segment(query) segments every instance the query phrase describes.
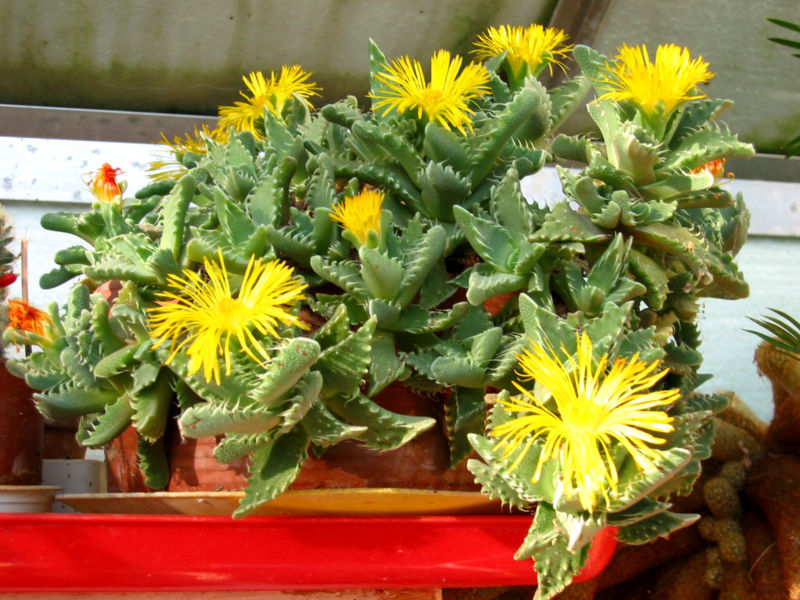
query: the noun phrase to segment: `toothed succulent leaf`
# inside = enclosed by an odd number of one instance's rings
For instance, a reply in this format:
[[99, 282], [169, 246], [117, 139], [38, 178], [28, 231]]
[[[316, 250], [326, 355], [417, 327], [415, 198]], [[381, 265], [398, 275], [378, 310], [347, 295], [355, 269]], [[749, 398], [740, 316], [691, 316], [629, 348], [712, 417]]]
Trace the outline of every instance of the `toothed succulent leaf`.
[[309, 437], [301, 428], [297, 428], [277, 439], [269, 445], [262, 446], [254, 452], [244, 497], [233, 514], [234, 518], [245, 517], [285, 491], [296, 477], [308, 456]]
[[368, 427], [366, 431], [359, 437], [367, 446], [379, 450], [390, 450], [398, 447], [434, 426], [436, 422], [434, 418], [403, 415], [385, 409], [362, 394], [357, 394], [350, 398], [333, 397], [326, 401], [327, 406], [351, 425]]

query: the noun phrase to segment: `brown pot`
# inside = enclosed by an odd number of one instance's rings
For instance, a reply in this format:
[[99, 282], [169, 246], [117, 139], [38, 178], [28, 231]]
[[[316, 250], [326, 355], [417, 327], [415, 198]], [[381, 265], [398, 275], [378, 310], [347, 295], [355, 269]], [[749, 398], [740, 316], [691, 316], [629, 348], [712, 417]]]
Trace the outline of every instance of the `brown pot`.
[[67, 422], [56, 422], [45, 418], [44, 425], [43, 459], [83, 459], [87, 449], [77, 441], [76, 436], [78, 429], [78, 418]]
[[[375, 451], [356, 441], [346, 441], [328, 449], [321, 458], [309, 457], [290, 489], [386, 487], [419, 489], [478, 491], [480, 487], [466, 468], [464, 460], [456, 469], [449, 469], [449, 451], [446, 436], [438, 425], [395, 450]], [[171, 474], [167, 491], [234, 491], [246, 488], [247, 465], [245, 459], [229, 464], [221, 464], [212, 457], [216, 438], [181, 439], [177, 429], [166, 435]], [[136, 463], [137, 434], [132, 428], [111, 443], [105, 452], [109, 469], [108, 483], [110, 492], [140, 492], [148, 490]], [[387, 409], [403, 414], [437, 417], [440, 402], [419, 396], [399, 385], [392, 385], [374, 399]]]
[[24, 380], [9, 373], [4, 366], [0, 366], [0, 485], [37, 485], [41, 483], [43, 430], [43, 420], [32, 399], [33, 390], [27, 386]]

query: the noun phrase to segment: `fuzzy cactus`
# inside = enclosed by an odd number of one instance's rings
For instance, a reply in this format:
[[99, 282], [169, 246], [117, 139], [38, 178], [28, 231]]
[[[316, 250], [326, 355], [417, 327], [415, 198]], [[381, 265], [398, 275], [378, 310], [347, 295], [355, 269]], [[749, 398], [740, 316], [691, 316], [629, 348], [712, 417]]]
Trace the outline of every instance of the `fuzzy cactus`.
[[771, 309], [774, 314], [762, 319], [751, 319], [763, 329], [752, 332], [763, 339], [755, 352], [755, 360], [760, 374], [768, 378], [772, 389], [774, 409], [774, 415], [765, 433], [765, 448], [774, 452], [800, 453], [800, 441], [797, 434], [800, 429], [800, 322], [787, 313], [775, 309]]

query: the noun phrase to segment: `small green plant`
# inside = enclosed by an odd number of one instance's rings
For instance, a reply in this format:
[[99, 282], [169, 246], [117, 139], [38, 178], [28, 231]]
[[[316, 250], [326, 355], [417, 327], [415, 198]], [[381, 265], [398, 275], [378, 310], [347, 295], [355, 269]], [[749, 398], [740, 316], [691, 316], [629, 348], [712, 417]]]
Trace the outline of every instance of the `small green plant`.
[[773, 308], [769, 308], [775, 314], [758, 319], [752, 318], [749, 319], [766, 331], [747, 330], [779, 349], [795, 355], [800, 355], [800, 323], [793, 317], [785, 312]]

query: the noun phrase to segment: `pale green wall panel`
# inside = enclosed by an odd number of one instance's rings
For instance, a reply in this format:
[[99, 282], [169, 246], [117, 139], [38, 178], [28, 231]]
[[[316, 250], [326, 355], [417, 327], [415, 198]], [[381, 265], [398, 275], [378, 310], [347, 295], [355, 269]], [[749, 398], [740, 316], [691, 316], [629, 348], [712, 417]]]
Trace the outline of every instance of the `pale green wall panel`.
[[769, 420], [773, 410], [771, 389], [768, 380], [759, 376], [753, 358], [760, 339], [744, 329], [759, 329], [748, 317], [758, 318], [766, 314], [769, 307], [780, 309], [800, 319], [800, 238], [750, 237], [737, 257], [737, 262], [750, 286], [751, 292], [749, 298], [733, 301], [710, 299], [706, 301], [704, 313], [701, 320], [703, 363], [702, 371], [715, 376], [700, 389], [711, 391], [724, 389], [735, 391], [762, 419]]

